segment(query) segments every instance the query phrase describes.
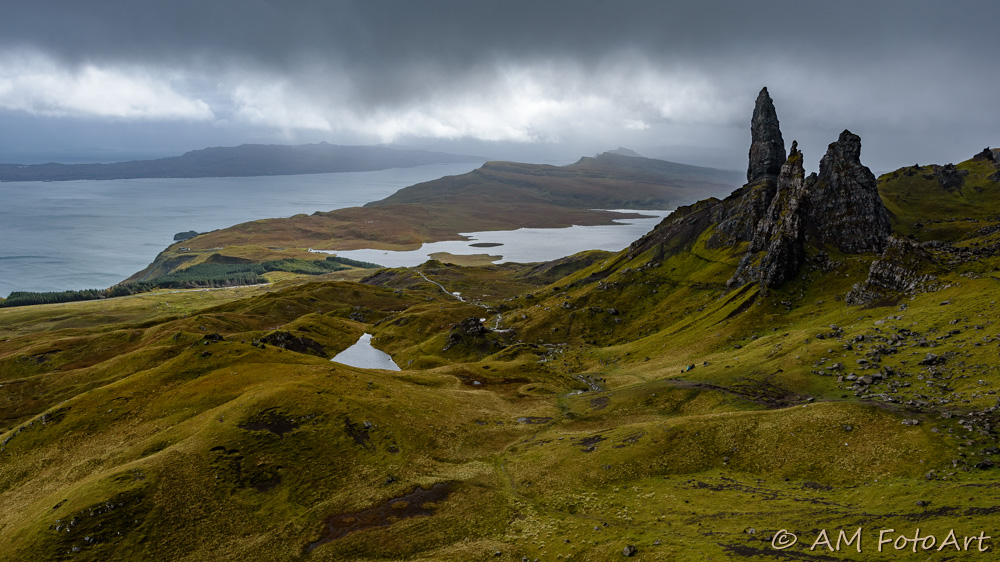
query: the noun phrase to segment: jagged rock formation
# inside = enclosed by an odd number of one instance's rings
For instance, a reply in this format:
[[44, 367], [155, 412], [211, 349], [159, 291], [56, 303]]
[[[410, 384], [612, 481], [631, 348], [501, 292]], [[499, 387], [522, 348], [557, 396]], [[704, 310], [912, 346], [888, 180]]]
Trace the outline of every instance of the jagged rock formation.
[[777, 189], [777, 179], [766, 178], [759, 181], [754, 184], [745, 186], [736, 191], [724, 200], [715, 210], [713, 218], [717, 225], [712, 235], [706, 243], [708, 248], [721, 248], [752, 240], [758, 223], [765, 215]]
[[785, 147], [781, 134], [775, 108], [766, 87], [760, 91], [756, 101], [751, 124], [752, 141], [749, 153], [749, 163], [747, 177], [748, 185], [766, 178], [777, 179], [785, 159]]
[[485, 327], [479, 318], [470, 317], [455, 325], [449, 332], [443, 351], [447, 351], [458, 346], [467, 351], [471, 350], [488, 353], [501, 349], [505, 346], [498, 342], [494, 332]]
[[[804, 179], [803, 156], [794, 142], [787, 161], [782, 166], [773, 197], [769, 200], [766, 213], [756, 224], [751, 242], [735, 273], [726, 285], [731, 289], [755, 281], [765, 288], [776, 288], [795, 276], [804, 260], [806, 242], [818, 247], [833, 246], [845, 253], [882, 252], [891, 231], [889, 215], [878, 193], [875, 175], [860, 162], [861, 141], [857, 135], [845, 130], [834, 143], [830, 144], [820, 163], [820, 172]], [[732, 227], [737, 219], [744, 220], [758, 209], [766, 195], [762, 188], [755, 192], [749, 186], [734, 194], [735, 201], [726, 200], [732, 208], [741, 210], [742, 215], [734, 214], [719, 224], [716, 235], [723, 226]], [[720, 243], [724, 236], [735, 238], [732, 230], [710, 238]], [[757, 185], [764, 186], [768, 180], [764, 178]]]
[[659, 259], [676, 248], [689, 246], [707, 229], [713, 229], [705, 242], [707, 249], [739, 248], [741, 242], [750, 242], [727, 286], [731, 289], [753, 282], [766, 289], [778, 287], [796, 276], [810, 247], [822, 252], [831, 248], [850, 254], [884, 251], [891, 231], [889, 214], [879, 195], [875, 175], [860, 162], [861, 138], [845, 129], [829, 147], [819, 164], [819, 173], [805, 177], [803, 157], [794, 141], [787, 160], [783, 153], [784, 145], [773, 103], [765, 87], [757, 98], [751, 125], [752, 139], [749, 155], [748, 183], [722, 201], [707, 200], [693, 206], [680, 208], [650, 233], [629, 248], [629, 257], [658, 246], [654, 259]]
[[992, 164], [999, 171], [991, 176], [989, 179], [995, 182], [1000, 182], [1000, 149], [992, 149], [988, 147], [973, 157], [973, 161], [984, 161]]
[[837, 141], [829, 145], [827, 152], [821, 160], [818, 176], [810, 176], [806, 186], [807, 223], [810, 236], [820, 244], [836, 246], [840, 251], [847, 253], [881, 252], [891, 231], [889, 215], [878, 193], [876, 179], [873, 173], [860, 162], [861, 141], [859, 136], [845, 130], [840, 135]]
[[805, 192], [803, 157], [793, 140], [791, 151], [779, 175], [776, 193], [770, 204], [765, 217], [759, 222], [747, 253], [741, 261], [734, 275], [727, 284], [731, 288], [742, 286], [747, 282], [756, 281], [763, 287], [771, 288], [778, 287], [796, 274], [804, 259], [802, 202]]
[[995, 152], [988, 147], [985, 147], [983, 151], [973, 156], [973, 161], [982, 161], [995, 162]]
[[867, 280], [854, 286], [845, 299], [848, 304], [865, 306], [895, 300], [900, 296], [936, 290], [938, 286], [935, 275], [920, 272], [927, 269], [932, 262], [932, 256], [917, 243], [906, 239], [890, 236], [881, 257], [872, 263]]
[[758, 223], [764, 216], [776, 192], [778, 176], [785, 161], [784, 143], [774, 105], [765, 86], [761, 91], [756, 101], [751, 124], [751, 145], [749, 150], [748, 183], [725, 199], [717, 209], [714, 218], [718, 224], [715, 231], [706, 244], [711, 248], [730, 246], [740, 242], [750, 241], [753, 237]]

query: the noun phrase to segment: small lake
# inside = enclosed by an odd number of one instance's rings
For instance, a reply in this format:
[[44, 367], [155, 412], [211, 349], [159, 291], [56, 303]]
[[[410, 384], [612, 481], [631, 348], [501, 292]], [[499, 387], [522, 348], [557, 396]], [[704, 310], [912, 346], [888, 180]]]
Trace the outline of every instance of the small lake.
[[372, 369], [378, 369], [396, 371], [401, 371], [399, 367], [388, 354], [371, 346], [372, 335], [365, 333], [355, 344], [335, 356], [331, 361], [354, 367]]
[[142, 269], [172, 242], [175, 233], [192, 230], [204, 232], [248, 221], [357, 206], [386, 197], [404, 187], [450, 175], [463, 174], [481, 166], [475, 163], [441, 164], [367, 172], [228, 178], [135, 179], [121, 180], [49, 182], [0, 182], [0, 296], [6, 296], [13, 290], [55, 291], [110, 287]]
[[419, 265], [431, 258], [431, 254], [445, 252], [457, 255], [487, 254], [498, 257], [495, 262], [512, 262], [527, 263], [553, 260], [585, 250], [619, 251], [647, 233], [672, 211], [663, 210], [643, 211], [616, 210], [622, 212], [642, 213], [650, 218], [616, 219], [614, 225], [584, 226], [573, 226], [565, 228], [525, 228], [509, 231], [493, 231], [461, 233], [471, 239], [464, 241], [446, 241], [423, 244], [419, 250], [405, 251], [391, 251], [366, 249], [345, 251], [313, 251], [319, 253], [327, 253], [390, 267], [410, 267]]

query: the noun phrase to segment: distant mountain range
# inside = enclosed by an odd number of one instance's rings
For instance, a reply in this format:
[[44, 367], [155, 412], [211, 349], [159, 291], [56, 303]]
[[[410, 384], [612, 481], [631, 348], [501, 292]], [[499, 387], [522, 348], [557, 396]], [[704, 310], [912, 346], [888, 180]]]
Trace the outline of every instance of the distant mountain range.
[[246, 144], [234, 147], [214, 147], [191, 151], [175, 157], [114, 163], [74, 164], [51, 163], [30, 165], [12, 164], [0, 164], [0, 181], [51, 181], [155, 178], [238, 177], [368, 171], [443, 163], [484, 162], [484, 158], [472, 156], [417, 150], [403, 150], [377, 146], [343, 146], [321, 142], [317, 144], [293, 145], [272, 145]]

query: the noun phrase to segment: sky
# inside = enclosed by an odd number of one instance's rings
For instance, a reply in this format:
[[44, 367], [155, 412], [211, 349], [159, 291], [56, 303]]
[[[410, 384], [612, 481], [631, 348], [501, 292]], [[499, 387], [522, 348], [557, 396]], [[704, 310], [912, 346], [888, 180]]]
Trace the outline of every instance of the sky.
[[962, 161], [989, 145], [1000, 145], [1000, 17], [1000, 5], [993, 1], [799, 1], [461, 0], [169, 0], [37, 0], [6, 3], [0, 23], [0, 163], [113, 161], [168, 156], [203, 147], [259, 143], [387, 144], [533, 162], [565, 162], [623, 145], [647, 156], [732, 169], [746, 169], [750, 118], [757, 92], [766, 85], [775, 103], [787, 147], [796, 138], [813, 170], [826, 148], [845, 127], [863, 137], [862, 161], [879, 172], [907, 165]]

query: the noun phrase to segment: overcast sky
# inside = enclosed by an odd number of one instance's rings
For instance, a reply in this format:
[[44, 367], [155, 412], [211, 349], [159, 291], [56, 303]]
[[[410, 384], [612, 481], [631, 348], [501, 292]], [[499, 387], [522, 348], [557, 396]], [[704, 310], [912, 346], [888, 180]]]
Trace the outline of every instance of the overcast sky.
[[775, 101], [786, 145], [797, 138], [813, 170], [826, 146], [846, 127], [862, 136], [864, 162], [877, 171], [909, 164], [964, 160], [988, 145], [1000, 145], [1000, 5], [994, 1], [682, 2], [613, 0], [305, 1], [225, 0], [37, 0], [6, 3], [0, 22], [0, 162], [105, 161], [174, 154], [206, 146], [266, 143], [398, 144], [528, 161], [567, 160], [624, 145], [651, 156], [745, 170], [753, 100], [766, 85]]

